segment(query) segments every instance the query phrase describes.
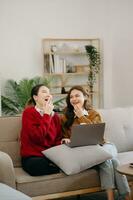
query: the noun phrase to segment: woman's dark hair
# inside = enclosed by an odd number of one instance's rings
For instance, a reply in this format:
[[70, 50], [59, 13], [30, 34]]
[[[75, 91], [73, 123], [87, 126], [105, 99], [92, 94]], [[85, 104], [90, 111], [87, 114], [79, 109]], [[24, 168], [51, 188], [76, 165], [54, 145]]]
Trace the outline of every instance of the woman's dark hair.
[[40, 87], [45, 86], [44, 84], [37, 84], [39, 85], [34, 86], [31, 91], [30, 99], [27, 101], [26, 106], [26, 107], [29, 106], [36, 105], [36, 103], [33, 97], [34, 95], [38, 95], [38, 94]]
[[90, 106], [89, 96], [88, 92], [81, 86], [75, 85], [77, 86], [73, 86], [68, 92], [68, 94], [66, 98], [66, 103], [67, 105], [65, 109], [65, 115], [67, 119], [67, 120], [64, 125], [65, 128], [69, 128], [73, 123], [74, 122], [74, 118], [75, 114], [74, 113], [74, 109], [70, 102], [70, 97], [71, 93], [73, 90], [77, 90], [81, 91], [86, 98], [84, 102], [84, 107], [88, 112], [91, 108], [92, 110], [91, 104]]

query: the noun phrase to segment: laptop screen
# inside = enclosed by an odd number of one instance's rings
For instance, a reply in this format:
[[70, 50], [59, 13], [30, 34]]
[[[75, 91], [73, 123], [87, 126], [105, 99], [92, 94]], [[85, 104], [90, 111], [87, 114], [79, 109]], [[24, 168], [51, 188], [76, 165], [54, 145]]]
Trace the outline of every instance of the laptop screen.
[[100, 123], [96, 124], [84, 124], [76, 125], [72, 126], [72, 130], [70, 131], [72, 131], [70, 141], [71, 139], [71, 142], [69, 146], [72, 147], [81, 146], [94, 145], [99, 144], [103, 142], [105, 126], [105, 123]]

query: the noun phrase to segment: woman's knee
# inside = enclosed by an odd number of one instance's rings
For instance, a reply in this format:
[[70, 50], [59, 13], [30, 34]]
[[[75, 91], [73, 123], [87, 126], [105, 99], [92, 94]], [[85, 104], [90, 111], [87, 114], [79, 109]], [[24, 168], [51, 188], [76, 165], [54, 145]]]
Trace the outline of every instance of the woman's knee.
[[116, 148], [115, 144], [111, 143], [105, 143], [103, 146], [104, 150], [111, 154], [113, 158], [116, 158], [118, 154], [117, 148]]
[[120, 165], [120, 161], [116, 158], [112, 158], [112, 162], [113, 166], [115, 169]]
[[113, 165], [112, 167], [112, 161], [111, 160], [107, 160], [105, 161], [101, 164], [99, 166], [100, 169], [112, 169]]

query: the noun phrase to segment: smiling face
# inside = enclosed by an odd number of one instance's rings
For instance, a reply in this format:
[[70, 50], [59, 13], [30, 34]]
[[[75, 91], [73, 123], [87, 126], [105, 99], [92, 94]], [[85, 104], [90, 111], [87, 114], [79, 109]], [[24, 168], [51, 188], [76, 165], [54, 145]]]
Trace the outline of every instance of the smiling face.
[[70, 94], [70, 102], [73, 107], [77, 106], [76, 105], [80, 108], [83, 108], [84, 110], [84, 105], [85, 97], [83, 93], [79, 90], [75, 89], [73, 89]]
[[46, 102], [53, 100], [52, 99], [52, 95], [50, 93], [49, 89], [47, 87], [43, 86], [41, 86], [38, 91], [37, 95], [34, 95], [33, 97], [36, 103], [36, 106], [40, 108], [43, 108], [41, 107], [45, 106]]

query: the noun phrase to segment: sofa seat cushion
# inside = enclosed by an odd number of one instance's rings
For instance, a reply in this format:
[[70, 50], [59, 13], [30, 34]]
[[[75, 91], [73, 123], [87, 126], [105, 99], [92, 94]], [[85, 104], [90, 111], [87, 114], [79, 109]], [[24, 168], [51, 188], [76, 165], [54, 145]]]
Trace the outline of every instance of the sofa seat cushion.
[[12, 188], [7, 185], [0, 183], [0, 199], [3, 200], [33, 200], [31, 198], [24, 194]]
[[78, 174], [68, 176], [61, 172], [61, 173], [49, 175], [33, 177], [24, 172], [22, 168], [15, 168], [17, 189], [22, 192], [30, 196], [36, 196], [55, 193], [62, 192], [64, 192], [82, 189], [87, 188], [96, 187], [100, 186], [100, 181], [99, 176], [96, 170], [94, 169], [90, 169]]
[[62, 177], [66, 176], [63, 174], [65, 173], [60, 173], [48, 175], [40, 176], [31, 176], [27, 173], [21, 168], [15, 168], [16, 180], [16, 182], [21, 184], [22, 183], [37, 182], [43, 181], [56, 179]]

